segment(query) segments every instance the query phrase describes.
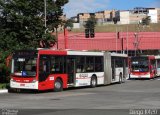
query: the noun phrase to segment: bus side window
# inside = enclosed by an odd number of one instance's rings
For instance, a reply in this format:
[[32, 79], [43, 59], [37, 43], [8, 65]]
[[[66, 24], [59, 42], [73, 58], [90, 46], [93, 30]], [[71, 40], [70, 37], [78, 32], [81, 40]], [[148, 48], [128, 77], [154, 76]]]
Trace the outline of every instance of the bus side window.
[[77, 73], [81, 73], [82, 72], [82, 68], [79, 64], [79, 66], [77, 66]]
[[97, 56], [95, 58], [95, 64], [94, 62], [95, 66], [95, 72], [102, 72], [104, 68], [103, 67], [103, 57]]
[[51, 65], [51, 73], [53, 73], [57, 70], [55, 70], [55, 65]]
[[31, 71], [36, 71], [36, 66], [32, 66], [31, 69]]
[[47, 60], [43, 60], [41, 64], [42, 64], [40, 67], [40, 71], [49, 73], [49, 62]]
[[86, 72], [85, 63], [85, 57], [83, 56], [78, 57], [76, 59], [76, 64], [77, 62], [76, 66], [77, 64], [76, 70], [78, 73], [85, 72]]
[[65, 68], [64, 57], [60, 56], [51, 56], [51, 66], [50, 70], [51, 68], [51, 73], [55, 73], [54, 74], [56, 73], [61, 74], [59, 73], [64, 73], [65, 69], [63, 68]]

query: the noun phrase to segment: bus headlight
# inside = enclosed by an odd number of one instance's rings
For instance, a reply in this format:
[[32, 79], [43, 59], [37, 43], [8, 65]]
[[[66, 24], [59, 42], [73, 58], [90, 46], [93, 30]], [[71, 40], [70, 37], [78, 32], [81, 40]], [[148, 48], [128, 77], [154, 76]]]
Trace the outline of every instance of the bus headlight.
[[35, 79], [33, 79], [32, 83], [34, 83], [38, 80]]
[[11, 77], [10, 81], [14, 82], [16, 81], [12, 78]]

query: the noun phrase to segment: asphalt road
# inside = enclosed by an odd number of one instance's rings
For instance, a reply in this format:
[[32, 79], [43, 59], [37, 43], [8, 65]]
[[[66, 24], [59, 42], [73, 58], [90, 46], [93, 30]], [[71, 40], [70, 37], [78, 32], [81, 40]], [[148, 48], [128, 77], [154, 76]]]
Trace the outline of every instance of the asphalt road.
[[62, 92], [52, 92], [50, 91], [38, 93], [27, 92], [19, 93], [8, 93], [0, 94], [0, 106], [1, 110], [0, 114], [2, 113], [9, 112], [14, 113], [20, 115], [29, 115], [40, 115], [61, 115], [65, 113], [67, 115], [83, 115], [92, 115], [96, 114], [103, 115], [152, 115], [156, 115], [160, 114], [160, 100], [160, 78], [157, 78], [153, 80], [129, 80], [122, 84], [114, 84], [106, 86], [101, 86], [94, 88], [80, 88], [68, 89]]

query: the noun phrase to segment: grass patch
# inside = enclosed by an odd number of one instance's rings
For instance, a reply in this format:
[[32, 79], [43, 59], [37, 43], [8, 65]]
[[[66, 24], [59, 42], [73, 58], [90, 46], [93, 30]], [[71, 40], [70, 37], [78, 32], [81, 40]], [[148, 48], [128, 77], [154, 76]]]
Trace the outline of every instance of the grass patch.
[[[119, 31], [124, 32], [128, 32], [126, 31], [131, 32], [141, 32], [139, 31], [144, 32], [160, 32], [160, 23], [153, 24], [153, 23], [147, 26], [144, 26], [136, 24], [130, 24], [120, 25], [112, 24], [100, 25], [96, 25], [95, 30], [95, 32], [116, 32], [116, 30]], [[82, 27], [78, 29], [72, 29], [72, 32], [76, 33], [83, 32], [84, 32], [85, 29], [86, 28]]]
[[0, 83], [0, 89], [7, 89], [9, 85], [9, 83]]

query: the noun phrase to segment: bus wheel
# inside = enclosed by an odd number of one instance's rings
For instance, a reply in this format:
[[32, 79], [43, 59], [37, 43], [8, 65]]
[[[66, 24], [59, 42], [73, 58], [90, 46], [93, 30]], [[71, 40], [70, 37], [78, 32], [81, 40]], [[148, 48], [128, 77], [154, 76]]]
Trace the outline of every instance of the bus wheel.
[[54, 90], [55, 92], [59, 92], [63, 90], [63, 84], [61, 79], [56, 79], [56, 81], [54, 83]]
[[97, 86], [97, 80], [95, 76], [92, 76], [91, 79], [91, 87], [93, 88]]
[[122, 73], [120, 73], [119, 76], [119, 83], [120, 85], [123, 81], [122, 80]]

